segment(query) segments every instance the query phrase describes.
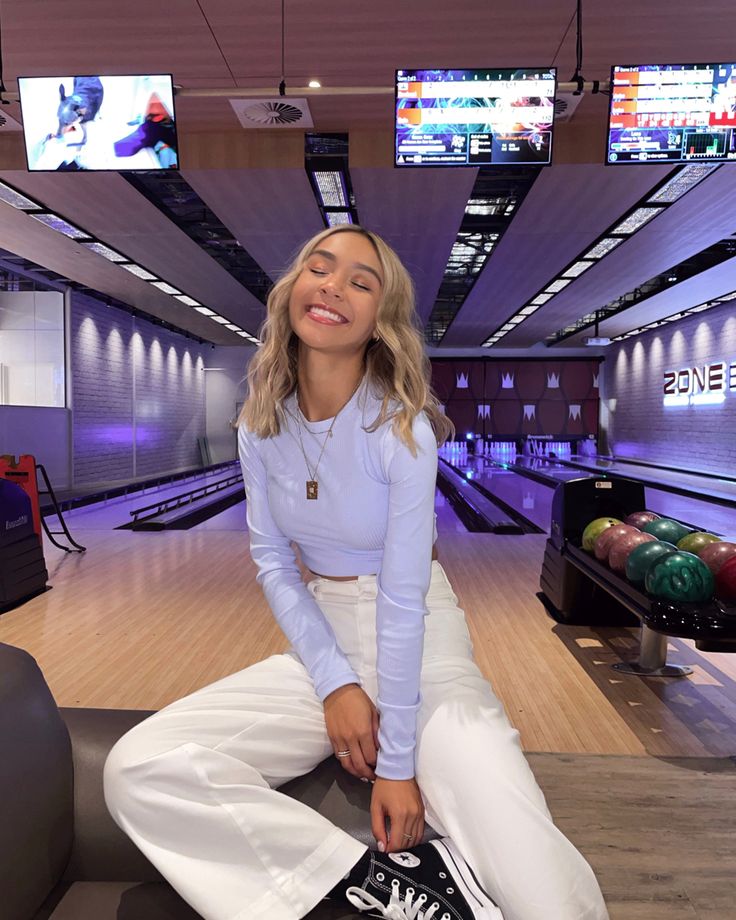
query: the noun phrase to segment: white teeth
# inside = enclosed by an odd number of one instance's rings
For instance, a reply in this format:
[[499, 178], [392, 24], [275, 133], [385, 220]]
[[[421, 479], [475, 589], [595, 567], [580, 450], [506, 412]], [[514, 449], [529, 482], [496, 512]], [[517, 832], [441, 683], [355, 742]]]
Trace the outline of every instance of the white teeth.
[[328, 310], [318, 307], [311, 307], [309, 312], [315, 314], [320, 315], [338, 322], [343, 322], [345, 321], [340, 315], [333, 313]]

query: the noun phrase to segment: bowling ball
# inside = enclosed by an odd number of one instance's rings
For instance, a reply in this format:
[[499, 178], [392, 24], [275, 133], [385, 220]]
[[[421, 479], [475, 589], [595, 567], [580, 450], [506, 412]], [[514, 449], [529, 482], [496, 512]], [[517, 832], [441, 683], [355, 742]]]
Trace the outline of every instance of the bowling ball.
[[641, 545], [652, 542], [658, 542], [654, 536], [650, 534], [646, 534], [637, 530], [632, 533], [627, 533], [617, 537], [612, 541], [609, 552], [608, 559], [608, 563], [612, 570], [620, 574], [625, 573], [627, 560], [635, 548]]
[[710, 543], [701, 548], [697, 554], [706, 564], [715, 576], [723, 564], [736, 554], [736, 543], [724, 541], [720, 541], [716, 543]]
[[655, 538], [654, 542], [649, 542], [636, 547], [631, 552], [626, 562], [625, 572], [628, 579], [635, 584], [643, 583], [647, 573], [652, 566], [661, 559], [677, 551], [676, 546], [668, 542], [660, 541]]
[[620, 520], [608, 517], [604, 518], [599, 518], [595, 519], [588, 524], [583, 532], [582, 539], [582, 545], [584, 550], [588, 552], [593, 552], [594, 545], [595, 541], [602, 531], [609, 527], [623, 523]]
[[686, 527], [678, 522], [664, 517], [646, 524], [641, 528], [643, 532], [650, 533], [660, 540], [675, 544], [685, 536], [691, 532], [690, 528]]
[[660, 518], [660, 515], [650, 511], [638, 511], [625, 516], [624, 523], [635, 527], [641, 530], [647, 523]]
[[596, 539], [594, 545], [594, 553], [597, 559], [601, 561], [607, 561], [612, 542], [620, 536], [639, 532], [635, 527], [621, 523], [605, 529], [604, 529]]
[[[707, 565], [695, 555], [687, 552], [676, 551], [658, 560], [648, 571], [645, 578], [646, 591], [657, 597], [679, 602], [704, 602], [710, 600], [715, 588], [715, 580]], [[736, 581], [733, 586], [736, 590]]]
[[728, 604], [736, 604], [736, 558], [732, 557], [722, 564], [715, 577], [716, 591], [716, 596]]
[[688, 534], [678, 541], [676, 545], [679, 550], [699, 555], [699, 551], [705, 546], [715, 542], [719, 542], [719, 538], [715, 535], [706, 532], [696, 531]]

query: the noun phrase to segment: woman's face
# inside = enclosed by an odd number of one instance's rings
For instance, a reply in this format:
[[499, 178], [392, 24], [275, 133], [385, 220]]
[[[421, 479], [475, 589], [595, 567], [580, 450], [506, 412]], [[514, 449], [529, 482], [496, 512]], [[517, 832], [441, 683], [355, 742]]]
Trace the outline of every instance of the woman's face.
[[320, 350], [353, 352], [365, 346], [370, 340], [374, 332], [384, 279], [379, 259], [369, 239], [355, 232], [338, 232], [321, 241], [309, 256], [293, 287], [289, 303], [289, 315], [292, 329], [304, 345]]

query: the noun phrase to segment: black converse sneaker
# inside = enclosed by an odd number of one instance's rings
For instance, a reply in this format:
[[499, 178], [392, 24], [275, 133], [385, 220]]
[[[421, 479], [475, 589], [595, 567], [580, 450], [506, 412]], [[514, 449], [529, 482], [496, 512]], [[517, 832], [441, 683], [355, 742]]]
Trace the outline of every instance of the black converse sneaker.
[[[384, 854], [370, 851], [366, 854], [369, 858], [362, 885], [350, 884], [340, 893], [361, 913], [371, 911], [367, 916], [387, 920], [503, 920], [502, 913], [491, 897], [483, 890], [470, 867], [448, 837], [418, 845], [410, 851]], [[351, 872], [347, 881], [355, 881], [355, 876]]]

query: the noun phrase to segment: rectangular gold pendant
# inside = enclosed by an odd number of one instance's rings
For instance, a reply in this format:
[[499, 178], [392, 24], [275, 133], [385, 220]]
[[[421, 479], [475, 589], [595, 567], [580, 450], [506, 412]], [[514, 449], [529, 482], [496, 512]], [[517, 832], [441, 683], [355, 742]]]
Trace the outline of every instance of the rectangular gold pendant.
[[318, 482], [313, 480], [306, 482], [306, 498], [309, 500], [314, 500], [318, 499]]

